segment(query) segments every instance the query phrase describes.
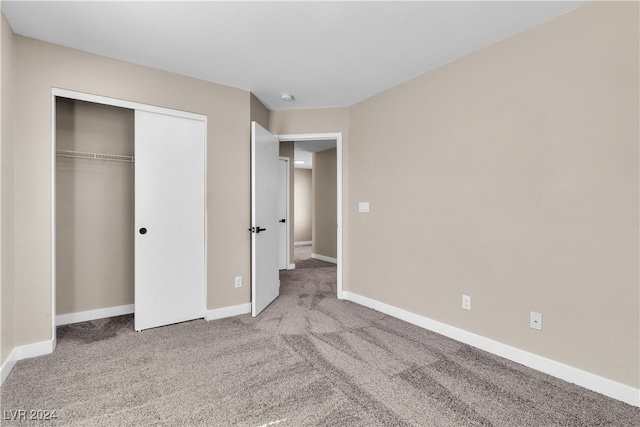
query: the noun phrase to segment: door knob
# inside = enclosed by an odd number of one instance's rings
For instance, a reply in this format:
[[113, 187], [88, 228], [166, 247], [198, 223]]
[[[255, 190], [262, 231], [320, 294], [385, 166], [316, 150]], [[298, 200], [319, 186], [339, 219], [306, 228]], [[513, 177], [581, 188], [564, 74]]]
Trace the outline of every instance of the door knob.
[[252, 227], [248, 230], [256, 234], [259, 233], [262, 231], [266, 231], [266, 228], [256, 227]]
[[286, 219], [282, 219], [278, 221], [281, 223], [285, 223], [286, 221]]
[[143, 227], [144, 228], [140, 228], [139, 233], [143, 235], [147, 233], [147, 229]]

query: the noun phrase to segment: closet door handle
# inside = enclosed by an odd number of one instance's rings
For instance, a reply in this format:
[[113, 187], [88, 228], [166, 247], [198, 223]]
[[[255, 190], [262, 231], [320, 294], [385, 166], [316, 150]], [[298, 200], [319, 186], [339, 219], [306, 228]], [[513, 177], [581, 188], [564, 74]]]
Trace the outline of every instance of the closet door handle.
[[144, 228], [140, 228], [139, 233], [143, 235], [147, 233], [147, 229], [143, 227]]

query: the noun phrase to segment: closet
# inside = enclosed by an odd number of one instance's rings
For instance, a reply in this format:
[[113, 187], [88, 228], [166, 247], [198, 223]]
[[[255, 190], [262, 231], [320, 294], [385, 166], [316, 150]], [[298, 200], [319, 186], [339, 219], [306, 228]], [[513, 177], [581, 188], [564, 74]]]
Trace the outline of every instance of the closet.
[[132, 232], [134, 225], [134, 110], [58, 97], [56, 101], [56, 315], [66, 315], [94, 310], [122, 307], [121, 311], [133, 311], [134, 297], [134, 236]]
[[[135, 329], [139, 330], [204, 317], [205, 305], [205, 159], [206, 117], [157, 107], [141, 108], [125, 101], [120, 101], [88, 95], [89, 100], [57, 95], [54, 99], [56, 165], [55, 170], [56, 193], [55, 208], [56, 315], [77, 321], [130, 312], [135, 313]], [[106, 102], [88, 102], [95, 97]]]

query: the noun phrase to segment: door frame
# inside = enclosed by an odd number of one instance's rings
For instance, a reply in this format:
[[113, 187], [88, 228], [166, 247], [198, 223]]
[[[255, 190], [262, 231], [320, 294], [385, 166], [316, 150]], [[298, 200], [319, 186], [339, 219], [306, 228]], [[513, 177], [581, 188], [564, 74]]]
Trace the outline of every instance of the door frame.
[[203, 312], [206, 316], [208, 275], [207, 258], [207, 203], [206, 199], [207, 189], [207, 116], [200, 114], [150, 105], [131, 101], [97, 95], [60, 88], [52, 87], [51, 92], [51, 199], [51, 209], [50, 213], [51, 223], [51, 300], [52, 352], [57, 346], [56, 327], [56, 245], [57, 241], [56, 236], [56, 145], [56, 98], [60, 97], [129, 109], [169, 115], [203, 121], [205, 122], [204, 137], [204, 195], [205, 200], [204, 207], [204, 216], [205, 220], [204, 229], [204, 281]]
[[288, 157], [283, 156], [279, 156], [279, 160], [286, 162], [286, 168], [287, 170], [285, 175], [286, 177], [284, 185], [285, 185], [286, 211], [285, 209], [285, 225], [286, 237], [285, 236], [286, 243], [286, 265], [285, 270], [289, 270], [294, 269], [295, 265], [291, 263], [290, 242], [291, 242], [290, 231], [290, 181], [291, 159]]
[[334, 133], [316, 133], [275, 135], [280, 142], [291, 141], [306, 141], [336, 139], [337, 198], [337, 299], [346, 299], [343, 289], [343, 197], [343, 147], [342, 132], [336, 132]]

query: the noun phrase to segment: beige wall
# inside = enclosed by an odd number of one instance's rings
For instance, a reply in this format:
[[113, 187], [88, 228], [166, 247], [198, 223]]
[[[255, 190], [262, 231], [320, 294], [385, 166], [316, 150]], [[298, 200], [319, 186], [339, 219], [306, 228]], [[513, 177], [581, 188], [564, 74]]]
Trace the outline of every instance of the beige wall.
[[295, 168], [295, 186], [294, 190], [295, 194], [294, 219], [294, 242], [308, 242], [312, 241], [311, 211], [312, 181], [312, 169]]
[[15, 219], [14, 212], [15, 201], [14, 190], [14, 34], [3, 13], [0, 10], [0, 180], [0, 309], [0, 365], [4, 364], [14, 347], [16, 342], [15, 331], [15, 306], [14, 247], [15, 243], [14, 224]]
[[348, 130], [349, 116], [349, 108], [328, 108], [326, 109], [285, 110], [275, 110], [270, 112], [269, 123], [269, 128], [270, 132], [277, 135], [286, 134], [319, 133], [343, 132], [343, 143]]
[[337, 258], [337, 187], [336, 148], [313, 154], [312, 195], [312, 232], [313, 238], [312, 249], [312, 253], [318, 255], [333, 258]]
[[250, 182], [249, 147], [250, 94], [245, 91], [91, 54], [16, 35], [15, 69], [16, 73], [16, 96], [15, 158], [16, 200], [16, 282], [21, 284], [16, 289], [16, 329], [17, 345], [49, 340], [51, 336], [51, 187], [51, 86], [203, 114], [208, 117], [207, 136], [207, 238], [209, 243], [207, 257], [208, 280], [207, 285], [207, 308], [211, 309], [249, 303], [249, 287], [234, 288], [234, 276], [250, 277], [249, 237], [246, 230], [249, 223], [250, 202], [249, 191]]
[[295, 187], [295, 179], [293, 163], [295, 153], [293, 141], [285, 141], [280, 143], [279, 154], [280, 156], [289, 158], [289, 212], [288, 216], [290, 220], [288, 225], [289, 229], [290, 242], [289, 243], [289, 262], [290, 264], [294, 262], [294, 242], [293, 238], [294, 234], [293, 211], [295, 204], [295, 195], [294, 191]]
[[268, 129], [269, 125], [269, 117], [270, 113], [268, 109], [261, 103], [259, 99], [254, 96], [256, 95], [250, 94], [250, 115], [251, 121], [255, 121], [263, 127], [263, 128]]
[[[592, 3], [479, 51], [358, 104], [350, 109], [349, 184], [348, 209], [357, 212], [358, 201], [370, 201], [371, 213], [352, 215], [346, 226], [349, 270], [345, 282], [350, 291], [633, 387], [639, 388], [639, 261], [638, 196], [639, 86], [638, 3]], [[543, 331], [535, 331], [528, 326], [529, 311], [543, 313]], [[461, 310], [461, 294], [472, 296], [472, 311]]]
[[[61, 157], [56, 157], [56, 314], [64, 314], [125, 305], [134, 303], [134, 163]], [[56, 149], [63, 150], [102, 153], [130, 156], [134, 156], [134, 110], [59, 98], [56, 107]]]

